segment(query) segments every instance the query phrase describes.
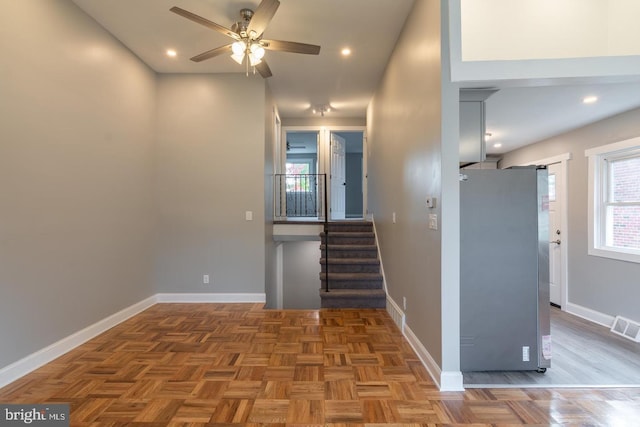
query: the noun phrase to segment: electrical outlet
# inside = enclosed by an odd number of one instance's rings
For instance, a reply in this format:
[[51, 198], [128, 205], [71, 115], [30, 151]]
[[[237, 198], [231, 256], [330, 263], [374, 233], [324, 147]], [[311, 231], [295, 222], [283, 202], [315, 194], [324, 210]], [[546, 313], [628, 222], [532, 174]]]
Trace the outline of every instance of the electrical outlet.
[[530, 350], [529, 346], [523, 346], [522, 349], [522, 360], [523, 362], [527, 362], [530, 361]]
[[204, 274], [206, 275], [203, 275], [203, 284], [208, 284], [210, 283], [209, 279], [209, 275], [208, 274]]
[[403, 296], [403, 310], [406, 311], [407, 307], [407, 302], [406, 297]]

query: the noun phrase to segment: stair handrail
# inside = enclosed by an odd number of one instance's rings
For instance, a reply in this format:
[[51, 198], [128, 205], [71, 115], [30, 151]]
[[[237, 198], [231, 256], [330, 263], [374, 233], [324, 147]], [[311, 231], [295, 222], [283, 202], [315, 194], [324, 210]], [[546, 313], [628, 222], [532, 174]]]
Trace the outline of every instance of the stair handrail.
[[324, 177], [324, 184], [323, 188], [324, 192], [324, 204], [323, 208], [324, 212], [324, 227], [325, 249], [325, 288], [326, 292], [329, 292], [329, 265], [328, 258], [329, 252], [328, 248], [329, 244], [328, 233], [329, 233], [328, 218], [328, 204], [327, 179], [327, 175], [325, 172]]

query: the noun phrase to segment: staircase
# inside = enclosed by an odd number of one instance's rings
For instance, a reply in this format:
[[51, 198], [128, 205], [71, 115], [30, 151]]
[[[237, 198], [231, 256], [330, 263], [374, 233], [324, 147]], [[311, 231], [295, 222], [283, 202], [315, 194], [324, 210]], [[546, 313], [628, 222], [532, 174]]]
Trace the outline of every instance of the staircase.
[[[321, 271], [320, 276], [321, 284], [320, 295], [322, 308], [386, 308], [386, 294], [383, 288], [383, 282], [372, 223], [365, 221], [328, 222], [328, 241], [324, 232], [320, 233], [321, 243]], [[327, 268], [328, 266], [329, 291], [326, 292]], [[325, 260], [325, 246], [328, 242], [328, 260]]]

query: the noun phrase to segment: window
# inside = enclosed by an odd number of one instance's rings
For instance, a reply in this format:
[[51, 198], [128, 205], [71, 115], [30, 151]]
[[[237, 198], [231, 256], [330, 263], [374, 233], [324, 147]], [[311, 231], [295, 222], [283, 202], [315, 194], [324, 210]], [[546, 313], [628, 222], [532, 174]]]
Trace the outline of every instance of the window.
[[586, 151], [585, 155], [589, 157], [589, 180], [590, 184], [589, 203], [589, 254], [640, 263], [640, 137], [592, 149]]
[[307, 192], [311, 191], [311, 176], [309, 176], [311, 169], [310, 161], [302, 161], [300, 162], [286, 162], [286, 192]]

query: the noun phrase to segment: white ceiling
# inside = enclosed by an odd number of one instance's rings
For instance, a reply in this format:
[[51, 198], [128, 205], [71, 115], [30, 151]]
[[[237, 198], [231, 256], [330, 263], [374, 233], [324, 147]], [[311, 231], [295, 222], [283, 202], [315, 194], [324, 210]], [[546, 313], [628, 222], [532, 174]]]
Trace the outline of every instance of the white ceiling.
[[[281, 0], [281, 5], [265, 32], [265, 38], [293, 41], [321, 45], [320, 55], [316, 56], [269, 51], [265, 57], [273, 73], [268, 83], [283, 118], [312, 117], [312, 106], [329, 105], [334, 109], [326, 117], [366, 117], [366, 108], [380, 80], [400, 32], [413, 4], [413, 0]], [[124, 44], [154, 70], [160, 73], [241, 73], [245, 70], [225, 54], [197, 64], [188, 59], [194, 55], [229, 43], [230, 39], [225, 36], [170, 12], [170, 7], [178, 6], [227, 27], [237, 20], [240, 8], [255, 8], [260, 0], [72, 0]], [[635, 83], [623, 83], [559, 86], [528, 87], [502, 89], [487, 100], [487, 130], [493, 134], [487, 145], [488, 154], [501, 154], [527, 144], [541, 140], [626, 110], [640, 106], [640, 84], [637, 79]], [[580, 100], [587, 95], [599, 95], [597, 104], [583, 105]], [[348, 45], [354, 53], [348, 58], [342, 58], [339, 50]], [[170, 47], [178, 52], [177, 58], [168, 58], [165, 53]], [[502, 142], [502, 148], [493, 148], [494, 142]]]
[[[486, 100], [486, 132], [493, 134], [487, 140], [487, 154], [501, 154], [512, 150], [580, 127], [590, 123], [640, 106], [640, 82], [569, 85], [530, 87], [511, 87], [502, 89]], [[598, 96], [598, 102], [591, 104], [585, 104], [581, 101], [587, 96]], [[494, 143], [501, 143], [503, 147], [493, 148]]]
[[[365, 117], [367, 106], [381, 78], [391, 53], [414, 0], [281, 0], [281, 5], [264, 33], [265, 38], [321, 45], [319, 56], [268, 51], [265, 57], [273, 73], [268, 82], [282, 117], [310, 117], [312, 107], [318, 105], [331, 105], [331, 117]], [[203, 52], [229, 43], [232, 39], [169, 11], [172, 6], [180, 7], [229, 28], [239, 17], [240, 8], [257, 8], [258, 0], [72, 0], [123, 43], [155, 71], [161, 73], [244, 73], [245, 68], [237, 64], [227, 54], [198, 63], [191, 62], [189, 58]], [[349, 58], [341, 57], [340, 52], [347, 45], [353, 52]], [[178, 53], [177, 58], [168, 58], [165, 53], [167, 49], [175, 49]], [[257, 75], [250, 78], [261, 78]]]

